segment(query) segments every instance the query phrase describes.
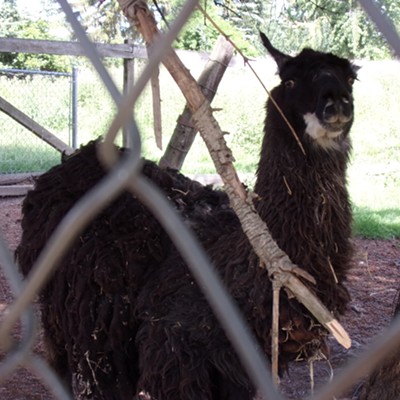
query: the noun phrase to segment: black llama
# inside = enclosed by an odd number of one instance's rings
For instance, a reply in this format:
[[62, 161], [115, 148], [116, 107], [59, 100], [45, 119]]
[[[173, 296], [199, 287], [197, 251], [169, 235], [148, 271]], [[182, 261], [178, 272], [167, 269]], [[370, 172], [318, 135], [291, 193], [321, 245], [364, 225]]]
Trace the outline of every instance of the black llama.
[[[100, 214], [77, 239], [40, 297], [41, 310], [49, 361], [79, 399], [122, 399], [147, 398], [161, 400], [252, 399], [255, 391], [234, 350], [187, 267], [159, 223], [131, 193], [124, 193]], [[273, 104], [268, 99], [265, 132], [257, 175], [255, 206], [279, 245], [297, 265], [313, 275], [317, 284], [310, 287], [336, 317], [344, 312], [350, 297], [344, 285], [351, 258], [351, 212], [346, 187], [345, 174], [350, 148], [349, 132], [353, 119], [352, 85], [356, 77], [356, 69], [348, 60], [306, 48], [296, 57], [286, 55], [274, 48], [262, 33], [263, 43], [277, 63], [282, 82], [271, 92], [297, 134], [301, 147]], [[244, 315], [265, 356], [270, 357], [272, 290], [267, 272], [263, 270], [224, 194], [146, 161], [142, 172], [160, 187], [189, 224], [208, 253], [225, 285]], [[37, 179], [35, 189], [28, 194], [23, 205], [23, 236], [16, 253], [22, 272], [27, 275], [38, 255], [61, 219], [80, 197], [98, 182], [105, 173], [97, 160], [95, 142], [89, 144]], [[301, 304], [282, 290], [280, 311], [279, 364], [282, 373], [290, 361], [309, 358], [328, 351], [325, 344], [326, 331]]]

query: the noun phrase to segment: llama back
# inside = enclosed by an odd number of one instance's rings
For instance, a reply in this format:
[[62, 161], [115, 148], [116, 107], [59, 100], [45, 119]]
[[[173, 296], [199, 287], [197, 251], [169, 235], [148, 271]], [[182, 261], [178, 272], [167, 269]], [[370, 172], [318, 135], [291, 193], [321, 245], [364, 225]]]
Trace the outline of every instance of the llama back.
[[[143, 311], [134, 309], [140, 303], [139, 293], [145, 293], [144, 288], [152, 283], [151, 277], [160, 266], [167, 262], [166, 257], [173, 258], [176, 251], [169, 238], [153, 215], [130, 192], [124, 192], [98, 215], [83, 231], [60, 262], [52, 278], [40, 295], [44, 336], [49, 362], [61, 377], [71, 385], [76, 398], [130, 398], [136, 389], [138, 359], [135, 339], [139, 328], [138, 315], [143, 316]], [[107, 174], [98, 161], [96, 151], [97, 142], [91, 142], [38, 178], [34, 189], [28, 193], [23, 203], [22, 238], [15, 254], [22, 272], [27, 275], [49, 238], [68, 211]], [[220, 229], [236, 221], [225, 194], [191, 180], [173, 170], [163, 170], [150, 161], [143, 160], [143, 174], [164, 191], [172, 204], [198, 233], [204, 244], [212, 243], [219, 234], [218, 229], [209, 230], [203, 226], [212, 213], [218, 213], [226, 223], [220, 225]], [[102, 382], [101, 388], [88, 378], [92, 376], [90, 361], [84, 363], [86, 353], [96, 357], [100, 348], [102, 352], [100, 359], [96, 361], [98, 368], [96, 379]], [[188, 275], [187, 267], [180, 261], [183, 270], [177, 275]], [[118, 376], [130, 378], [118, 380]]]
[[[23, 235], [16, 253], [21, 270], [26, 276], [49, 238], [62, 219], [75, 204], [107, 174], [99, 162], [96, 151], [97, 141], [93, 141], [83, 147], [70, 156], [64, 157], [62, 163], [54, 167], [36, 179], [34, 190], [30, 191], [24, 200], [22, 207], [23, 218], [22, 223]], [[184, 218], [192, 217], [202, 219], [213, 212], [221, 211], [233, 215], [229, 211], [229, 202], [225, 193], [213, 190], [210, 186], [204, 186], [171, 169], [163, 170], [151, 161], [143, 160], [143, 173], [161, 189]], [[121, 244], [127, 239], [123, 234], [123, 226], [130, 226], [130, 232], [139, 231], [141, 227], [150, 224], [148, 232], [141, 232], [141, 237], [136, 244], [138, 248], [143, 249], [144, 253], [138, 254], [138, 261], [150, 260], [149, 262], [162, 259], [164, 255], [162, 249], [165, 235], [161, 226], [152, 215], [131, 193], [125, 192], [115, 201], [101, 213], [98, 219], [107, 218], [110, 232], [118, 233]], [[154, 243], [154, 248], [147, 252], [145, 243]], [[134, 244], [130, 242], [124, 247], [130, 247]], [[119, 149], [120, 156], [126, 150]]]

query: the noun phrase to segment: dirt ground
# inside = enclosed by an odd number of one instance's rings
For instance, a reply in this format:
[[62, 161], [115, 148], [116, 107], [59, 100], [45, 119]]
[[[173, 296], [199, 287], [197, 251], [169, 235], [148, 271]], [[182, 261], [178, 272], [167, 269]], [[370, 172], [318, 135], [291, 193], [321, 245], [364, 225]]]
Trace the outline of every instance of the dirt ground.
[[[381, 241], [377, 240], [367, 240], [356, 238], [354, 241], [356, 252], [354, 259], [354, 266], [348, 280], [348, 287], [352, 296], [352, 301], [348, 310], [341, 321], [352, 338], [352, 347], [348, 352], [332, 341], [330, 362], [335, 373], [353, 357], [357, 355], [364, 347], [390, 323], [393, 306], [400, 280], [400, 240]], [[54, 398], [38, 379], [25, 369], [18, 369], [6, 381], [0, 382], [0, 400], [49, 400]], [[0, 198], [0, 231], [3, 235], [11, 250], [15, 249], [19, 241], [21, 231], [20, 226], [22, 196], [11, 198]], [[310, 380], [308, 367], [303, 363], [296, 363], [290, 367], [289, 375], [284, 378], [282, 384], [282, 392], [290, 399], [301, 399], [310, 393]], [[314, 380], [317, 386], [329, 380], [330, 368], [327, 362], [316, 362], [314, 368]], [[0, 268], [0, 316], [12, 299], [5, 277]], [[43, 347], [39, 335], [34, 351], [43, 354]], [[349, 398], [349, 393], [343, 394], [342, 398]]]

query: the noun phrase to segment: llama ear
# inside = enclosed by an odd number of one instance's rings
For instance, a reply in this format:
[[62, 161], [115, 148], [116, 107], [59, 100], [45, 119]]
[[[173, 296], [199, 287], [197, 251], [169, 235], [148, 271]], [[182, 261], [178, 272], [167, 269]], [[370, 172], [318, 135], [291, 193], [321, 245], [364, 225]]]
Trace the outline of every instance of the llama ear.
[[351, 66], [354, 73], [357, 74], [358, 72], [362, 67], [358, 65], [352, 63]]
[[266, 48], [277, 64], [278, 68], [278, 70], [281, 70], [282, 65], [283, 66], [285, 62], [292, 58], [292, 57], [281, 52], [272, 45], [270, 41], [264, 33], [260, 31], [260, 36], [264, 46]]

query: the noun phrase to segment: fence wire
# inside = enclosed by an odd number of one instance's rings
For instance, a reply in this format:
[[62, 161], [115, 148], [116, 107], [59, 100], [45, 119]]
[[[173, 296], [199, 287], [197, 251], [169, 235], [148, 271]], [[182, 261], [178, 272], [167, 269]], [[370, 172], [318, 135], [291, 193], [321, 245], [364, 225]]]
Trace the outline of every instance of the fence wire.
[[[79, 201], [63, 220], [47, 244], [27, 279], [23, 282], [4, 240], [0, 236], [0, 262], [15, 298], [0, 326], [0, 343], [5, 354], [0, 363], [0, 382], [22, 364], [39, 377], [57, 399], [67, 399], [71, 398], [57, 377], [42, 358], [32, 354], [32, 348], [37, 332], [37, 323], [32, 307], [33, 299], [51, 276], [57, 263], [74, 239], [84, 228], [104, 207], [109, 201], [115, 198], [125, 189], [130, 190], [154, 213], [179, 249], [227, 333], [248, 373], [264, 399], [284, 400], [272, 383], [267, 363], [258, 351], [253, 339], [249, 334], [242, 318], [225, 289], [211, 268], [207, 256], [198, 244], [195, 238], [156, 187], [144, 179], [140, 172], [141, 141], [139, 131], [132, 115], [132, 110], [138, 97], [196, 5], [196, 1], [188, 0], [171, 28], [155, 45], [148, 64], [135, 85], [126, 97], [122, 97], [101, 61], [94, 47], [87, 37], [66, 0], [58, 0], [75, 33], [117, 106], [118, 110], [102, 145], [100, 155], [103, 163], [110, 168], [108, 175], [93, 189]], [[355, 361], [347, 366], [342, 373], [309, 400], [328, 400], [353, 384], [362, 376], [369, 372], [400, 343], [400, 317], [398, 317], [384, 335]], [[372, 0], [359, 0], [399, 56], [400, 40], [390, 21], [385, 18]], [[119, 162], [112, 145], [119, 129], [125, 125], [130, 134], [131, 151]], [[22, 327], [22, 338], [17, 344], [9, 333], [19, 320]]]
[[[71, 101], [72, 73], [67, 73], [12, 69], [0, 69], [0, 96], [45, 128], [52, 132], [67, 145], [72, 143], [72, 126], [71, 113], [72, 105]], [[0, 121], [3, 131], [8, 133], [0, 136], [0, 173], [42, 172], [59, 163], [60, 157], [58, 151], [49, 146], [39, 138], [35, 136], [28, 130], [4, 113], [0, 111]], [[37, 98], [41, 98], [38, 104]]]

